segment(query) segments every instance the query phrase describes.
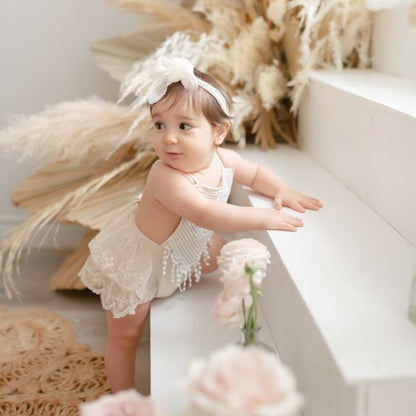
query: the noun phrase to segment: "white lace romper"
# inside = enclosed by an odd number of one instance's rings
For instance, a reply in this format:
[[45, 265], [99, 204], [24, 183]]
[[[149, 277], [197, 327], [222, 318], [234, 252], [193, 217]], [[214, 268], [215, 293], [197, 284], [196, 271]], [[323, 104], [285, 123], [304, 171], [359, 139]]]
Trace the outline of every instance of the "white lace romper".
[[[138, 201], [136, 199], [122, 214], [107, 223], [104, 228], [88, 243], [90, 254], [79, 274], [83, 283], [94, 292], [100, 295], [103, 308], [112, 311], [114, 317], [119, 318], [129, 314], [134, 314], [138, 305], [159, 297], [168, 297], [178, 288], [182, 291], [192, 284], [192, 275], [197, 283], [201, 275], [201, 260], [208, 264], [209, 256], [207, 245], [214, 231], [197, 226], [183, 217], [174, 232], [160, 245], [144, 235], [136, 226], [134, 216]], [[216, 155], [222, 166], [222, 181], [218, 187], [212, 187], [201, 184], [191, 173], [187, 175], [198, 191], [211, 200], [227, 201], [230, 193], [233, 179], [232, 168], [225, 168], [217, 154]]]

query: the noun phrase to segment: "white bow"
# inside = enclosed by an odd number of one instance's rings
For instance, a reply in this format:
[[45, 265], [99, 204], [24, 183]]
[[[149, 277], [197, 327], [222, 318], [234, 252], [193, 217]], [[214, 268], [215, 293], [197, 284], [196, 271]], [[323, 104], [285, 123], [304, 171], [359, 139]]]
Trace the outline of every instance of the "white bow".
[[184, 87], [189, 90], [195, 90], [198, 86], [197, 80], [194, 74], [194, 65], [188, 60], [181, 58], [169, 58], [165, 56], [161, 56], [155, 63], [149, 65], [149, 75], [153, 77], [154, 80], [150, 88], [148, 99], [149, 104], [153, 104], [159, 101], [165, 94], [169, 85], [176, 82], [181, 81]]
[[227, 103], [223, 94], [210, 84], [195, 76], [194, 71], [194, 66], [189, 60], [182, 58], [161, 56], [155, 61], [148, 63], [148, 73], [153, 79], [148, 95], [148, 103], [151, 105], [159, 101], [166, 93], [168, 86], [176, 82], [180, 81], [183, 85], [185, 89], [192, 91], [200, 86], [213, 96], [218, 102], [225, 114], [230, 115]]

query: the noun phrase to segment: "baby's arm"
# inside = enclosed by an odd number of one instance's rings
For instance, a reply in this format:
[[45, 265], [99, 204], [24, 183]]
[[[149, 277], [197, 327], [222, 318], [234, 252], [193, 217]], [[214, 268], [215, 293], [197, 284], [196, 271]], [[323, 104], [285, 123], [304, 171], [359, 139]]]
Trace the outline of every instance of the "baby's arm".
[[232, 150], [220, 148], [218, 150], [223, 161], [233, 168], [235, 181], [249, 187], [266, 196], [273, 198], [275, 206], [278, 210], [284, 205], [300, 212], [305, 212], [305, 208], [313, 210], [317, 210], [323, 206], [318, 199], [304, 195], [296, 191], [287, 184], [282, 178], [269, 168], [244, 159], [239, 154]]
[[241, 207], [219, 201], [212, 201], [204, 197], [182, 173], [162, 163], [158, 163], [153, 166], [147, 179], [146, 188], [153, 198], [178, 216], [185, 218], [199, 226], [218, 232], [234, 232], [258, 229], [275, 229], [291, 231], [296, 231], [296, 227], [303, 226], [302, 220], [281, 212], [268, 208]]

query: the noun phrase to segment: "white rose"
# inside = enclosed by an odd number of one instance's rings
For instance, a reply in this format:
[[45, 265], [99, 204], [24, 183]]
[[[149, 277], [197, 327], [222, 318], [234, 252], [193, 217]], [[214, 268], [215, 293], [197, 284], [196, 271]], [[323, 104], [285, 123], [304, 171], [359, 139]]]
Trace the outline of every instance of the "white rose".
[[223, 284], [226, 291], [231, 295], [236, 296], [243, 297], [250, 294], [250, 279], [248, 275], [245, 270], [245, 263], [237, 260], [233, 260], [226, 266], [228, 267], [222, 269], [223, 274], [219, 279]]
[[302, 403], [302, 399], [296, 390], [296, 382], [289, 369], [282, 364], [276, 355], [255, 346], [243, 347], [235, 345], [229, 345], [211, 354], [208, 360], [196, 360], [191, 363], [186, 377], [179, 382], [180, 386], [188, 392], [190, 396], [192, 414], [207, 416], [291, 416], [297, 413]]
[[151, 416], [163, 416], [164, 413], [161, 410], [149, 397], [145, 397], [141, 395], [133, 389], [130, 389], [110, 395], [105, 395], [94, 401], [80, 405], [80, 416]]
[[258, 268], [265, 270], [268, 263], [270, 263], [270, 253], [264, 245], [255, 239], [247, 238], [243, 239], [235, 240], [224, 245], [220, 252], [220, 254], [217, 258], [218, 265], [220, 270], [225, 270], [232, 261], [247, 262], [252, 262], [257, 265]]
[[242, 301], [240, 297], [229, 295], [226, 291], [222, 291], [219, 296], [218, 296], [213, 308], [213, 313], [216, 320], [221, 326], [228, 328], [241, 327], [244, 322], [244, 318], [242, 305]]
[[258, 287], [260, 287], [261, 284], [264, 277], [264, 272], [261, 270], [256, 270], [253, 275], [252, 277], [254, 285]]

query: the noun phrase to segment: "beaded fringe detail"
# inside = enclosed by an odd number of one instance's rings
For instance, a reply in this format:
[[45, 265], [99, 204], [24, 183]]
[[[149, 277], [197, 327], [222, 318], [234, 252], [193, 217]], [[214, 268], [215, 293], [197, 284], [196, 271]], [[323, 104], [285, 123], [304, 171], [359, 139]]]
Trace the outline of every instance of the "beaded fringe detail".
[[[167, 263], [170, 257], [172, 264], [171, 281], [176, 284], [181, 293], [188, 287], [192, 287], [192, 277], [194, 277], [195, 282], [199, 282], [201, 277], [202, 271], [202, 267], [200, 261], [197, 262], [191, 265], [186, 268], [183, 267], [182, 261], [175, 256], [175, 252], [172, 248], [165, 247], [163, 253], [162, 264], [163, 276], [166, 276], [166, 271]], [[200, 259], [204, 262], [205, 265], [209, 265], [210, 255], [207, 247], [202, 254]]]

